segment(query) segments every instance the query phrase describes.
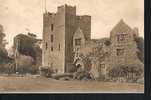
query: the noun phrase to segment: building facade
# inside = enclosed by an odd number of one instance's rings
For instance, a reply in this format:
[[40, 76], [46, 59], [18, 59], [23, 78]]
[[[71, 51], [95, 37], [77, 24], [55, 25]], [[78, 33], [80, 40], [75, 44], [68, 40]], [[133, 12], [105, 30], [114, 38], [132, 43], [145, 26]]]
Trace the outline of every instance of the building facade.
[[76, 13], [76, 7], [74, 6], [62, 5], [64, 6], [59, 6], [56, 13], [50, 13], [48, 12], [44, 13], [43, 20], [43, 50], [42, 55], [43, 53], [42, 60], [42, 65], [45, 66], [50, 67], [60, 73], [68, 72], [68, 68], [71, 66], [72, 66], [74, 60], [73, 53], [73, 38], [74, 34], [79, 27], [84, 31], [84, 35], [88, 41], [90, 39], [91, 31], [91, 16], [83, 15], [85, 16], [77, 16]]
[[137, 29], [132, 29], [122, 20], [120, 20], [118, 24], [112, 29], [110, 33], [111, 47], [111, 65], [114, 66], [129, 64], [133, 64], [137, 62], [138, 62], [138, 58], [136, 53], [137, 49], [137, 45], [135, 39], [136, 38], [138, 37], [138, 31], [135, 30]]
[[[85, 56], [89, 56], [91, 65], [91, 72], [97, 77], [108, 74], [109, 69], [115, 66], [117, 66], [129, 64], [134, 64], [140, 62], [136, 53], [137, 49], [137, 45], [135, 39], [138, 35], [138, 29], [136, 28], [133, 29], [128, 26], [123, 20], [120, 20], [118, 24], [112, 29], [110, 33], [110, 37], [106, 39], [91, 39], [91, 16], [85, 15], [82, 16], [76, 15], [76, 8], [75, 6], [63, 5], [64, 6], [59, 6], [56, 13], [50, 13], [48, 12], [44, 13], [43, 18], [43, 35], [42, 66], [45, 67], [49, 67], [55, 70], [59, 73], [63, 73], [68, 72], [71, 67], [75, 67], [80, 66], [84, 69], [85, 67], [89, 66], [82, 57], [81, 55]], [[95, 50], [95, 49], [97, 48], [97, 54]]]

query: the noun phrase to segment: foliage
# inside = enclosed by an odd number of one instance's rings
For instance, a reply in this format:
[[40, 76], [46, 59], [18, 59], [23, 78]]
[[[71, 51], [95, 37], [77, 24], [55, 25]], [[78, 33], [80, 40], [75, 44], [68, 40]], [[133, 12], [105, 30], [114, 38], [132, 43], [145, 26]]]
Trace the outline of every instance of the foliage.
[[144, 39], [141, 37], [137, 37], [136, 39], [135, 37], [135, 42], [136, 40], [137, 47], [139, 51], [137, 51], [137, 55], [140, 60], [140, 61], [144, 63]]
[[5, 73], [10, 74], [11, 73], [15, 73], [15, 66], [13, 62], [8, 62], [10, 63], [6, 63], [0, 64], [0, 73]]
[[9, 62], [11, 60], [8, 56], [7, 50], [5, 48], [1, 47], [0, 48], [0, 64]]
[[[19, 46], [18, 50], [20, 53], [24, 55], [33, 57], [35, 60], [35, 53], [33, 49], [34, 49], [33, 46], [36, 41], [35, 39], [31, 38], [26, 35], [22, 34], [20, 34], [16, 36], [15, 39], [17, 39], [18, 42], [19, 40]], [[15, 46], [16, 48], [16, 43], [14, 44]], [[16, 41], [15, 41], [15, 42], [16, 42]]]
[[90, 56], [83, 56], [81, 53], [80, 57], [82, 58], [83, 65], [84, 63], [84, 68], [86, 71], [90, 71], [92, 65], [91, 60], [89, 57]]
[[4, 41], [5, 33], [3, 33], [4, 29], [3, 31], [3, 27], [4, 26], [0, 25], [0, 64], [6, 63], [10, 61], [11, 60], [8, 56], [8, 53], [6, 49], [5, 48], [5, 44], [4, 42], [5, 40]]
[[74, 79], [81, 80], [93, 80], [93, 78], [90, 72], [83, 70], [76, 72], [73, 77]]
[[108, 40], [107, 39], [104, 43], [106, 46], [110, 46], [111, 44], [112, 43]]
[[33, 49], [35, 53], [35, 59], [34, 63], [38, 66], [40, 66], [42, 62], [42, 49], [38, 46], [34, 46]]
[[[39, 61], [41, 65], [42, 52], [41, 48], [37, 45], [36, 46], [37, 39], [29, 36], [28, 35], [20, 34], [16, 36], [15, 39], [16, 41], [16, 39], [19, 40], [19, 46], [18, 51], [22, 54], [27, 56], [31, 56], [34, 60], [34, 64], [37, 64]], [[13, 45], [16, 46], [16, 43]]]
[[[19, 45], [20, 43], [18, 50], [20, 53], [18, 57], [14, 59], [13, 55], [12, 58], [8, 57], [8, 53], [6, 49], [4, 47], [0, 47], [0, 73], [8, 73], [8, 74], [12, 73], [16, 73], [16, 71], [21, 74], [29, 73], [34, 74], [38, 73], [38, 65], [42, 64], [41, 63], [41, 61], [42, 51], [38, 45], [35, 45], [35, 44], [37, 41], [37, 39], [33, 38], [36, 36], [32, 37], [26, 35], [20, 34], [16, 36], [15, 39], [19, 40]], [[14, 43], [13, 50], [16, 46], [16, 43]]]
[[124, 77], [128, 79], [132, 79], [132, 80], [137, 78], [142, 77], [143, 72], [144, 70], [143, 71], [143, 66], [138, 64], [133, 64], [135, 65], [124, 65], [113, 67], [113, 68], [109, 70], [109, 76], [112, 78], [120, 77]]
[[51, 77], [52, 74], [55, 73], [53, 69], [49, 67], [45, 66], [41, 67], [40, 68], [40, 73], [42, 76]]
[[6, 63], [0, 64], [0, 73], [11, 74], [18, 72], [20, 74], [26, 74], [27, 73], [34, 74], [38, 73], [38, 67], [32, 64], [33, 59], [29, 56], [27, 56], [21, 55], [20, 57], [16, 59], [17, 61], [17, 68], [16, 65], [15, 60], [11, 60]]

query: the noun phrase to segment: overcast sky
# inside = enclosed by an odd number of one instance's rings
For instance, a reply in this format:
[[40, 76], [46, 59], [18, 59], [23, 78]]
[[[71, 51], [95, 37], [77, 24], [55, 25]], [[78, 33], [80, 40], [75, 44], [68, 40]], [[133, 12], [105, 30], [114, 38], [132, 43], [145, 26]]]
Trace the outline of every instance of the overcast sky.
[[[109, 36], [109, 34], [112, 28], [118, 23], [121, 18], [123, 18], [126, 23], [133, 28], [136, 27], [140, 28], [139, 29], [140, 35], [144, 37], [144, 0], [47, 0], [47, 10], [50, 12], [56, 12], [58, 6], [65, 4], [76, 5], [77, 10], [77, 14], [79, 14], [84, 15], [84, 14], [93, 16], [92, 17], [92, 38], [110, 37]], [[0, 0], [0, 22], [4, 27], [5, 32], [6, 34], [6, 38], [9, 43], [8, 48], [12, 45], [13, 41], [13, 37], [17, 34], [22, 33], [27, 33], [28, 29], [29, 31], [37, 34], [40, 39], [42, 35], [42, 27], [43, 21], [42, 16], [44, 5], [44, 0]]]

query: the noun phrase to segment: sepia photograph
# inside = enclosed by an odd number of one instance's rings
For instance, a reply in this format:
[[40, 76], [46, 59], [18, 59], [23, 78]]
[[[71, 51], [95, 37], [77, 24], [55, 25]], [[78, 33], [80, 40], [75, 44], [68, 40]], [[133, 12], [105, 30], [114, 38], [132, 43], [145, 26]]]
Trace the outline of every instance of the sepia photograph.
[[71, 0], [0, 0], [0, 73], [0, 93], [144, 93], [144, 0]]

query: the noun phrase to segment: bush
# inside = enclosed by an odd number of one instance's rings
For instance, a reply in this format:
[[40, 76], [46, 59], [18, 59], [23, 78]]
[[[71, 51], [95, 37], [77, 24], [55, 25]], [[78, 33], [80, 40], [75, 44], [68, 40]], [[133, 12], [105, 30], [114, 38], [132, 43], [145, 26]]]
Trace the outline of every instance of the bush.
[[17, 68], [17, 72], [20, 74], [28, 74], [26, 73], [33, 74], [38, 74], [39, 71], [37, 66], [32, 65], [30, 66], [27, 67], [27, 66]]
[[110, 70], [109, 71], [109, 75], [110, 77], [116, 79], [114, 78], [123, 77], [128, 81], [136, 82], [138, 78], [142, 77], [143, 73], [143, 71], [144, 71], [142, 66], [138, 64], [134, 64], [136, 65], [125, 65], [114, 67]]
[[[34, 64], [39, 64], [40, 65], [42, 61], [41, 59], [42, 57], [42, 51], [40, 47], [38, 46], [40, 45], [36, 45], [36, 44], [38, 40], [34, 34], [28, 33], [31, 35], [29, 36], [24, 34], [20, 34], [15, 37], [14, 40], [14, 50], [16, 47], [17, 42], [18, 44], [17, 40], [18, 42], [19, 40], [19, 45], [18, 50], [20, 54], [32, 57], [34, 61]], [[34, 36], [34, 38], [32, 37], [30, 36]]]
[[135, 39], [137, 46], [137, 47], [139, 51], [137, 51], [137, 55], [141, 62], [144, 63], [144, 39], [142, 37], [139, 37], [135, 38]]
[[3, 74], [8, 74], [15, 73], [15, 64], [12, 62], [9, 63], [5, 64], [7, 63], [3, 64], [0, 64], [0, 73]]
[[75, 73], [73, 78], [79, 80], [92, 80], [93, 78], [91, 74], [91, 73], [88, 72], [83, 70], [84, 71], [79, 71]]
[[40, 75], [47, 77], [51, 77], [51, 76], [54, 72], [55, 71], [51, 68], [46, 66], [42, 67], [40, 67], [39, 72], [40, 70]]
[[137, 81], [137, 83], [144, 84], [144, 78], [139, 78]]
[[20, 55], [19, 54], [18, 59], [17, 57], [15, 62], [15, 60], [11, 60], [2, 64], [0, 64], [0, 73], [12, 74], [17, 72], [21, 74], [26, 74], [27, 73], [34, 74], [38, 73], [38, 67], [35, 65], [33, 65], [33, 60], [30, 56]]
[[17, 68], [17, 72], [21, 73], [19, 74], [32, 73], [30, 74], [35, 73], [36, 69], [38, 72], [38, 67], [36, 68], [37, 67], [33, 65], [33, 58], [29, 56], [22, 55], [20, 54], [16, 59]]
[[108, 40], [107, 39], [104, 43], [106, 46], [110, 46], [111, 44], [112, 43]]

